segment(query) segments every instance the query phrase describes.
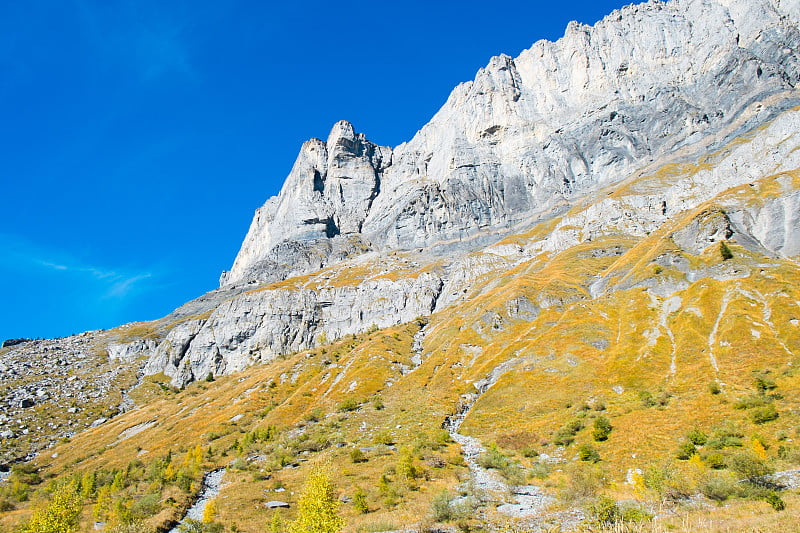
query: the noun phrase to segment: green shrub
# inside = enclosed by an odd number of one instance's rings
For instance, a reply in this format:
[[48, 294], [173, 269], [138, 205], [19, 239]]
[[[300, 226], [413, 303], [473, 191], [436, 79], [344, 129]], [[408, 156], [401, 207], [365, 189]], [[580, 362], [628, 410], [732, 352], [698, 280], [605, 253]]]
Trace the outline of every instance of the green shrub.
[[0, 513], [5, 512], [11, 511], [16, 509], [16, 506], [11, 502], [4, 498], [0, 498]]
[[687, 460], [691, 458], [697, 451], [695, 445], [690, 441], [689, 440], [682, 442], [676, 453], [676, 458], [680, 460]]
[[365, 491], [361, 488], [357, 488], [353, 496], [352, 502], [355, 509], [357, 513], [361, 514], [365, 514], [369, 512], [369, 509], [367, 501], [367, 495]]
[[527, 458], [532, 458], [540, 456], [538, 450], [533, 447], [526, 447], [521, 450], [522, 455]]
[[742, 410], [751, 409], [765, 406], [771, 404], [772, 399], [767, 396], [761, 395], [752, 395], [738, 400], [733, 404], [733, 408]]
[[656, 395], [654, 395], [648, 391], [644, 390], [639, 392], [638, 395], [643, 407], [649, 408], [652, 407], [666, 407], [669, 403], [671, 396], [669, 392], [660, 389]]
[[507, 457], [500, 451], [495, 443], [492, 443], [486, 452], [480, 455], [477, 462], [481, 467], [489, 469], [489, 468], [498, 470], [511, 484], [520, 484], [524, 482], [524, 476], [518, 465]]
[[763, 407], [753, 409], [750, 415], [751, 420], [756, 424], [763, 424], [774, 420], [778, 418], [779, 414], [773, 404], [770, 404]]
[[549, 477], [550, 471], [550, 467], [547, 463], [540, 461], [536, 461], [530, 466], [529, 472], [531, 476], [537, 479], [545, 479]]
[[447, 522], [454, 519], [454, 509], [451, 503], [453, 498], [450, 492], [445, 489], [434, 497], [431, 503], [431, 509], [434, 521], [439, 522]]
[[703, 463], [710, 468], [717, 470], [726, 468], [725, 460], [724, 456], [717, 452], [710, 452], [702, 456]]
[[785, 503], [782, 499], [777, 493], [773, 491], [768, 494], [765, 498], [765, 501], [772, 506], [775, 511], [781, 511], [785, 509]]
[[378, 410], [382, 410], [384, 409], [384, 405], [382, 397], [380, 394], [376, 394], [378, 395], [373, 396], [371, 400], [372, 405], [374, 409]]
[[697, 446], [705, 445], [708, 440], [708, 438], [706, 434], [700, 430], [696, 429], [692, 429], [687, 435], [688, 440], [693, 444]]
[[615, 500], [602, 494], [589, 509], [595, 523], [602, 527], [606, 527], [611, 526], [622, 519], [622, 514]]
[[763, 394], [767, 391], [777, 389], [777, 385], [774, 380], [771, 379], [764, 376], [759, 376], [755, 378], [754, 383], [756, 389]]
[[730, 249], [724, 241], [720, 241], [720, 246], [719, 248], [720, 254], [723, 260], [728, 260], [732, 258], [733, 258], [733, 254]]
[[686, 479], [672, 461], [664, 463], [651, 464], [646, 467], [643, 472], [642, 479], [644, 486], [658, 495], [660, 499], [677, 501], [688, 496], [694, 491], [694, 487]]
[[700, 487], [701, 492], [708, 498], [717, 502], [723, 502], [736, 495], [738, 489], [737, 484], [727, 473], [719, 472], [712, 472], [705, 480]]
[[146, 519], [158, 513], [161, 509], [161, 503], [160, 505], [161, 495], [158, 493], [151, 493], [143, 496], [134, 504], [131, 510], [134, 519]]
[[708, 388], [709, 392], [713, 395], [717, 395], [721, 393], [721, 389], [719, 384], [717, 381], [713, 381], [709, 383]]
[[596, 463], [601, 460], [599, 454], [595, 448], [588, 444], [584, 444], [579, 447], [578, 452], [578, 456], [581, 461]]
[[600, 464], [584, 463], [573, 463], [566, 468], [567, 480], [561, 491], [560, 496], [564, 501], [570, 503], [588, 498], [595, 497], [600, 489], [607, 485], [608, 481], [606, 474]]
[[607, 440], [609, 435], [613, 428], [609, 420], [604, 416], [600, 416], [594, 420], [593, 427], [593, 432], [592, 434], [595, 441], [603, 441]]
[[741, 447], [742, 443], [743, 433], [736, 428], [732, 423], [726, 423], [713, 429], [712, 434], [706, 445], [707, 448], [718, 449], [718, 450], [731, 447]]
[[622, 522], [633, 524], [645, 522], [649, 521], [653, 519], [653, 515], [644, 509], [637, 506], [630, 505], [626, 506], [620, 506]]
[[310, 423], [318, 422], [324, 415], [323, 410], [319, 407], [315, 407], [305, 416], [305, 420]]
[[751, 452], [739, 452], [729, 457], [727, 463], [729, 468], [746, 480], [752, 481], [767, 475], [771, 474], [773, 470], [766, 461], [760, 458]]
[[344, 400], [338, 404], [337, 409], [340, 412], [349, 412], [354, 411], [358, 409], [360, 405], [360, 403], [357, 399], [353, 397], [349, 397]]
[[367, 462], [367, 459], [362, 451], [358, 448], [355, 448], [350, 451], [350, 458], [351, 462], [355, 464]]
[[574, 440], [575, 436], [584, 426], [584, 422], [582, 418], [576, 417], [571, 419], [555, 434], [554, 443], [560, 446], [569, 446]]

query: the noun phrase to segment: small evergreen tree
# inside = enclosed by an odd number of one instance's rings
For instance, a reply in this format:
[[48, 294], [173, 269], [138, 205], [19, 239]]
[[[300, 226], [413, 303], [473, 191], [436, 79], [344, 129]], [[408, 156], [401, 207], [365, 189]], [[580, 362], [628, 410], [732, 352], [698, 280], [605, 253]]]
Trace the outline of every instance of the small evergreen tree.
[[365, 491], [361, 488], [357, 488], [353, 496], [353, 505], [355, 510], [360, 514], [365, 514], [369, 512], [369, 509], [367, 501], [367, 495]]
[[338, 514], [338, 502], [332, 482], [327, 472], [318, 466], [311, 472], [307, 478], [298, 503], [298, 514], [296, 520], [289, 526], [289, 533], [338, 533], [344, 525], [343, 521]]
[[728, 260], [732, 258], [733, 258], [733, 254], [730, 249], [724, 241], [721, 241], [719, 251], [720, 249], [720, 254], [723, 260]]
[[603, 441], [607, 440], [612, 428], [610, 421], [604, 416], [600, 416], [594, 420], [593, 427], [593, 437], [595, 441]]

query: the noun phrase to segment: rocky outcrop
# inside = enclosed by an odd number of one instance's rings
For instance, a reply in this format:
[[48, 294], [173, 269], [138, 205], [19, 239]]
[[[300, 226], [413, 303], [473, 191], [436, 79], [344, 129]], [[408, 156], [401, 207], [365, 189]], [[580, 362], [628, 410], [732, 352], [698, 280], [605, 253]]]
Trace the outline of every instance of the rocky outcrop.
[[157, 342], [151, 338], [142, 338], [129, 343], [112, 342], [108, 344], [106, 348], [110, 360], [118, 360], [124, 363], [130, 363], [143, 356], [149, 356], [150, 352], [156, 348]]
[[391, 148], [374, 145], [361, 134], [355, 134], [352, 124], [341, 120], [332, 129], [326, 142], [314, 138], [304, 144], [279, 196], [272, 198], [257, 211], [241, 249], [231, 270], [222, 274], [221, 285], [253, 280], [272, 281], [320, 268], [328, 262], [328, 258], [341, 259], [365, 248], [359, 239], [349, 237], [359, 234], [367, 214], [380, 189], [383, 171], [391, 164]]
[[442, 281], [436, 273], [428, 272], [414, 278], [369, 280], [355, 285], [341, 286], [324, 285], [304, 288], [268, 288], [246, 292], [220, 305], [207, 320], [188, 321], [173, 328], [148, 361], [144, 372], [151, 374], [162, 372], [171, 377], [175, 387], [208, 376], [234, 372], [256, 363], [269, 361], [280, 354], [309, 348], [350, 334], [362, 332], [372, 326], [385, 327], [412, 320], [433, 311], [442, 288]]

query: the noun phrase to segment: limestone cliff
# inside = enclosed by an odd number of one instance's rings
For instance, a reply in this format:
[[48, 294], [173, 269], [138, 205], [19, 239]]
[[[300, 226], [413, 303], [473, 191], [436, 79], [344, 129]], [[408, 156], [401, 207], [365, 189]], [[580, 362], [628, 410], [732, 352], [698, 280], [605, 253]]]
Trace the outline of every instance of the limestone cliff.
[[800, 76], [798, 4], [779, 0], [676, 0], [668, 3], [652, 2], [615, 11], [593, 27], [570, 23], [564, 37], [555, 42], [540, 41], [514, 59], [504, 55], [493, 58], [474, 80], [457, 86], [443, 107], [412, 140], [393, 149], [373, 145], [344, 121], [335, 125], [326, 143], [314, 139], [305, 144], [280, 194], [258, 210], [232, 270], [221, 277], [221, 285], [253, 281], [269, 281], [314, 270], [366, 249], [408, 249], [467, 239], [489, 229], [496, 232], [599, 187], [619, 181], [648, 162], [683, 149], [706, 145], [718, 146], [761, 123], [797, 101], [792, 93]]
[[[800, 96], [794, 87], [800, 79], [800, 10], [796, 3], [776, 0], [679, 0], [630, 6], [616, 11], [593, 27], [570, 24], [563, 38], [555, 42], [539, 41], [516, 58], [497, 56], [470, 82], [457, 86], [441, 110], [408, 142], [393, 149], [374, 145], [345, 121], [335, 124], [326, 141], [313, 139], [304, 144], [280, 194], [259, 208], [231, 271], [223, 274], [220, 290], [186, 306], [192, 313], [207, 311], [203, 317], [179, 323], [155, 349], [148, 349], [147, 373], [165, 372], [177, 386], [210, 374], [224, 374], [376, 326], [383, 327], [431, 314], [473, 296], [472, 289], [485, 280], [545, 254], [557, 254], [584, 243], [611, 236], [643, 239], [736, 187], [800, 168]], [[756, 204], [726, 200], [724, 220], [697, 218], [673, 229], [675, 246], [693, 255], [721, 239], [732, 239], [753, 252], [772, 257], [793, 256], [800, 250], [796, 189], [788, 184], [785, 192]], [[640, 283], [658, 297], [666, 297], [705, 273], [694, 272], [668, 253], [658, 263], [682, 268], [683, 278], [645, 282], [602, 275], [585, 289], [594, 297]], [[545, 293], [513, 304], [528, 316], [583, 296]], [[507, 239], [541, 225], [534, 238]]]

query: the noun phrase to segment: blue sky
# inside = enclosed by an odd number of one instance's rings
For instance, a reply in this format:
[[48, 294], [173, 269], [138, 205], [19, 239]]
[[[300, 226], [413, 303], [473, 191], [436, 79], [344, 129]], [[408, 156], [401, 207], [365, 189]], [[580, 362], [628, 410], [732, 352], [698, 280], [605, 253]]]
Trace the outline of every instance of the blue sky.
[[469, 80], [494, 55], [505, 53], [514, 56], [537, 40], [560, 38], [569, 19], [592, 24], [624, 2], [599, 0], [567, 3], [458, 1], [360, 2], [294, 2], [170, 0], [33, 0], [0, 4], [0, 178], [2, 185], [0, 224], [0, 275], [3, 304], [0, 313], [0, 338], [59, 336], [163, 316], [182, 303], [216, 287], [219, 273], [231, 265], [255, 209], [278, 191], [304, 139], [326, 136], [333, 123], [345, 118], [376, 143], [393, 146], [407, 140], [436, 112], [456, 84]]

